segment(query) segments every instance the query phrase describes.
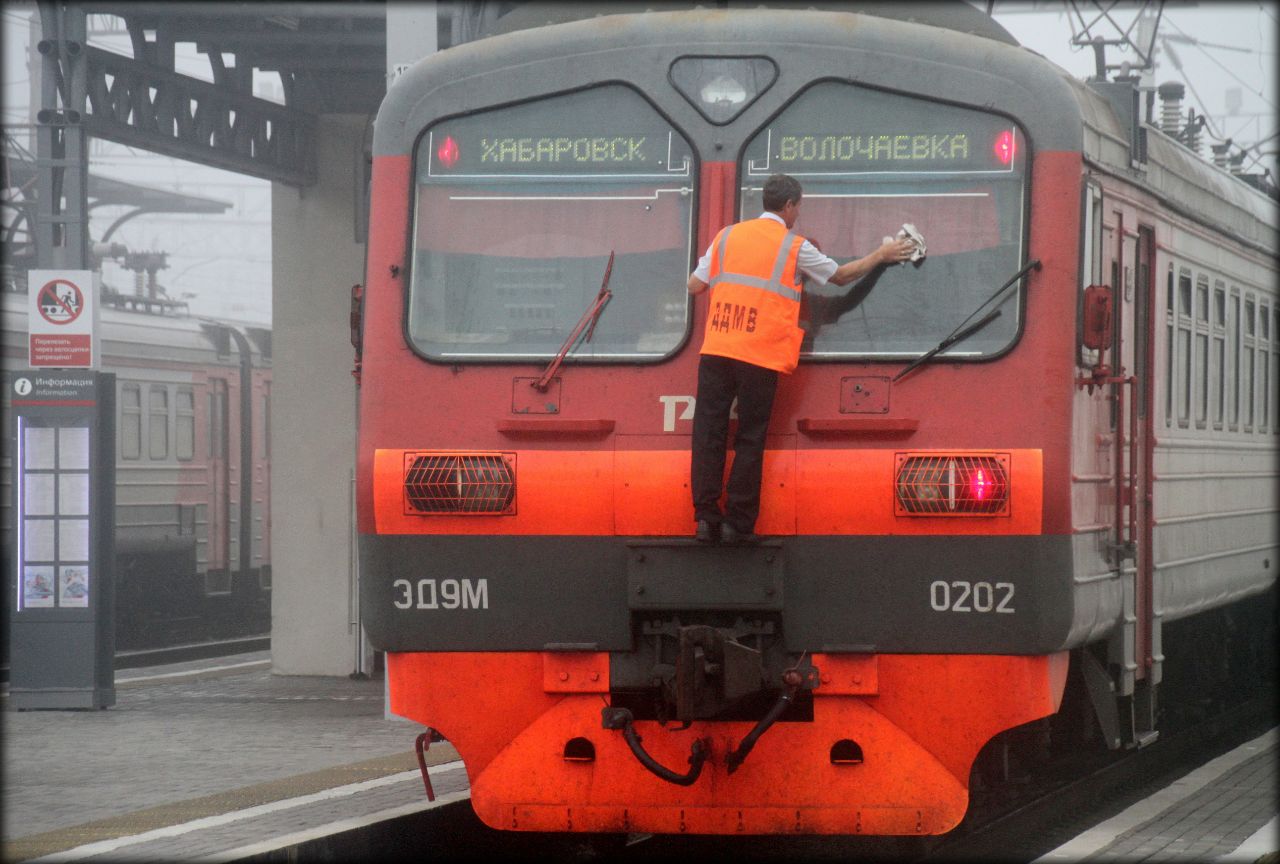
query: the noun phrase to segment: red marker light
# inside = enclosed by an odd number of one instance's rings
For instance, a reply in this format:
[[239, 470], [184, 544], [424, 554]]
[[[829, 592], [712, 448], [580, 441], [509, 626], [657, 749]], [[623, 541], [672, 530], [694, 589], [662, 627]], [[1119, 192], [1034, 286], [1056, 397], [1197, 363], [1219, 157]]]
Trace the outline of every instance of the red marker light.
[[978, 468], [971, 481], [971, 488], [974, 498], [980, 501], [985, 500], [991, 488], [990, 482], [982, 468]]
[[994, 151], [996, 156], [1003, 165], [1008, 165], [1012, 162], [1015, 152], [1015, 139], [1011, 130], [1004, 130], [997, 137], [994, 146]]
[[454, 139], [450, 136], [447, 136], [437, 149], [436, 155], [439, 162], [446, 168], [452, 168], [456, 163], [460, 155], [459, 149]]

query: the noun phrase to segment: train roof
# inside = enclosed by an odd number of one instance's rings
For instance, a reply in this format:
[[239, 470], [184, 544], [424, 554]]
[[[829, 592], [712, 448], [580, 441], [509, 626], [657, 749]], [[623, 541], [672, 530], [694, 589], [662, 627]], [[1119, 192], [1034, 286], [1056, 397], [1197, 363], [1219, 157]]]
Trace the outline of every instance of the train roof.
[[[556, 91], [556, 74], [565, 74], [563, 90], [582, 85], [580, 69], [589, 65], [599, 81], [631, 81], [651, 95], [670, 89], [665, 66], [634, 50], [637, 44], [656, 45], [671, 54], [774, 54], [786, 45], [796, 48], [792, 56], [815, 70], [840, 69], [842, 78], [875, 88], [923, 93], [937, 100], [1005, 113], [1024, 126], [1034, 150], [1080, 152], [1088, 165], [1136, 183], [1187, 216], [1270, 254], [1277, 249], [1277, 202], [1147, 125], [1147, 162], [1135, 166], [1130, 160], [1131, 125], [1104, 91], [1121, 85], [1084, 83], [1041, 55], [1022, 46], [980, 11], [964, 4], [807, 3], [803, 5], [733, 2], [723, 9], [672, 1], [580, 7], [570, 3], [528, 4], [499, 18], [491, 37], [453, 47], [421, 61], [397, 79], [376, 117], [373, 151], [376, 155], [408, 155], [425, 126], [442, 116], [530, 99]], [[730, 125], [761, 124], [805, 83], [793, 77], [790, 89], [776, 86]], [[677, 126], [704, 124], [678, 97], [663, 104]], [[544, 26], [560, 14], [566, 22]], [[992, 26], [979, 32], [981, 19]], [[891, 18], [888, 10], [903, 7]]]
[[558, 0], [558, 2], [526, 2], [507, 12], [481, 33], [482, 37], [597, 17], [604, 15], [701, 10], [712, 8], [730, 11], [753, 10], [770, 8], [795, 12], [824, 11], [860, 14], [932, 26], [1017, 45], [1017, 40], [1001, 25], [988, 15], [962, 0], [929, 0], [882, 2], [851, 0], [813, 0], [806, 2], [791, 0], [730, 0], [712, 5], [708, 0], [608, 0], [604, 2], [578, 2], [574, 0]]
[[[164, 315], [102, 306], [100, 310], [100, 337], [105, 345], [113, 342], [113, 348], [106, 353], [120, 353], [115, 345], [128, 345], [130, 354], [159, 361], [169, 359], [188, 359], [195, 355], [210, 356], [225, 355], [234, 351], [234, 345], [221, 346], [217, 330], [228, 326], [247, 336], [256, 363], [271, 360], [271, 332], [269, 327], [183, 315]], [[22, 292], [2, 291], [3, 329], [6, 343], [10, 341], [10, 334], [27, 332], [27, 296]], [[14, 344], [26, 344], [24, 337]]]
[[[1144, 187], [1170, 207], [1199, 222], [1273, 255], [1277, 252], [1280, 203], [1234, 175], [1208, 161], [1152, 124], [1142, 124], [1146, 139], [1146, 161], [1135, 165], [1131, 157], [1131, 125], [1121, 114], [1116, 105], [1097, 85], [1077, 80], [1061, 69], [1062, 78], [1071, 88], [1077, 102], [1083, 131], [1082, 150], [1086, 163], [1112, 175], [1122, 177]], [[1123, 83], [1103, 85], [1125, 98]]]

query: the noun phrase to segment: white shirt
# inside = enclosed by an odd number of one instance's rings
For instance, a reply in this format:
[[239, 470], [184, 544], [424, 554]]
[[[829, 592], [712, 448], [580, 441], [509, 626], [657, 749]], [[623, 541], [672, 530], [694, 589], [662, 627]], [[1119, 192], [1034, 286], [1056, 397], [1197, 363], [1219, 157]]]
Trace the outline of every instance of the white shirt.
[[[808, 240], [804, 240], [798, 253], [797, 268], [818, 286], [825, 285], [838, 268], [838, 263], [818, 250]], [[705, 283], [711, 282], [709, 272], [712, 248], [708, 247], [706, 252], [699, 261], [692, 275]], [[784, 220], [775, 213], [764, 211], [759, 218], [772, 219], [785, 226]]]

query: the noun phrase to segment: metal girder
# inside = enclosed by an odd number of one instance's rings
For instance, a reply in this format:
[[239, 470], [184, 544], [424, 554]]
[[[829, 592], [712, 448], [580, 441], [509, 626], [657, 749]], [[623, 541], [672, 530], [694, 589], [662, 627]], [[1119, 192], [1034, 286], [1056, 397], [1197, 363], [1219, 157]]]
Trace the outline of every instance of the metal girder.
[[244, 49], [267, 49], [281, 52], [332, 47], [336, 48], [359, 49], [368, 54], [366, 49], [384, 46], [386, 38], [384, 33], [372, 31], [289, 31], [285, 30], [267, 31], [224, 30], [202, 29], [196, 42], [198, 50], [203, 51], [211, 49], [234, 52]]
[[370, 2], [330, 2], [316, 3], [280, 2], [205, 2], [200, 4], [143, 2], [87, 2], [83, 4], [85, 11], [92, 14], [114, 14], [126, 17], [146, 18], [150, 16], [164, 17], [176, 11], [192, 16], [222, 19], [241, 17], [257, 19], [273, 17], [292, 18], [330, 18], [385, 19], [385, 4], [379, 0]]
[[40, 38], [38, 43], [40, 102], [36, 117], [36, 151], [37, 193], [34, 230], [35, 267], [85, 269], [89, 264], [88, 214], [87, 210], [88, 154], [86, 130], [82, 122], [86, 97], [86, 24], [83, 10], [70, 3], [39, 2]]
[[[238, 53], [236, 57], [261, 70], [301, 73], [313, 71], [322, 71], [381, 72], [380, 65], [371, 65], [367, 54], [355, 53], [343, 51], [334, 51], [326, 55], [312, 56], [301, 58], [286, 52], [262, 52], [251, 50]], [[381, 64], [381, 55], [378, 55], [377, 64]]]
[[96, 137], [295, 186], [305, 186], [316, 182], [315, 119], [312, 115], [113, 53], [90, 47], [85, 49], [88, 79], [86, 129]]

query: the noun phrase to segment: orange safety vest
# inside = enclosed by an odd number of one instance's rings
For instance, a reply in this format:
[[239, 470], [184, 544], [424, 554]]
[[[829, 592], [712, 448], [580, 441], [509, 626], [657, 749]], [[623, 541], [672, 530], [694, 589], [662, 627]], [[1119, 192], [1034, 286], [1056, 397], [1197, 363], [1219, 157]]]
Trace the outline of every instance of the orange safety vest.
[[710, 298], [708, 318], [701, 353], [728, 357], [788, 374], [796, 368], [804, 332], [798, 325], [802, 289], [797, 266], [799, 252], [804, 240], [773, 219], [757, 218], [723, 228], [713, 242], [710, 266]]

